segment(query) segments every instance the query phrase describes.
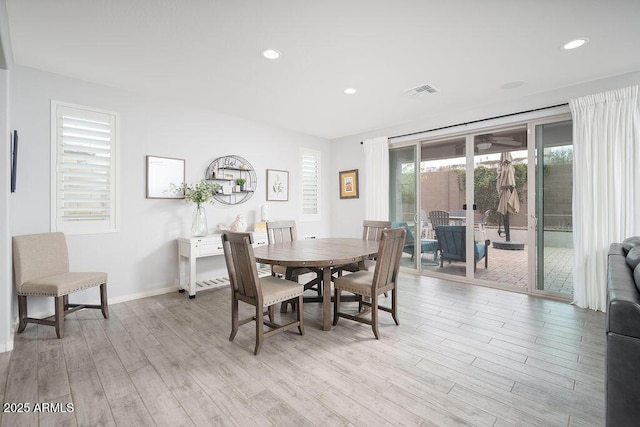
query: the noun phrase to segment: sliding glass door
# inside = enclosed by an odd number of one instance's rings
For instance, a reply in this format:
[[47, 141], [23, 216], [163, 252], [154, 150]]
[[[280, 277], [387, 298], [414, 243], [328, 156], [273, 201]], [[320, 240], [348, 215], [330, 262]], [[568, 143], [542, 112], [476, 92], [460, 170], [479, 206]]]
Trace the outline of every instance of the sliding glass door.
[[572, 273], [573, 267], [573, 234], [572, 211], [573, 164], [572, 123], [569, 119], [555, 122], [534, 125], [536, 152], [536, 220], [535, 231], [537, 243], [535, 291], [569, 296], [573, 295]]
[[419, 242], [420, 232], [420, 222], [417, 212], [418, 201], [416, 163], [416, 145], [406, 147], [391, 149], [389, 153], [390, 163], [390, 190], [389, 199], [390, 213], [389, 217], [392, 222], [392, 227], [404, 227], [407, 232], [406, 240], [401, 260], [401, 266], [406, 268], [417, 269], [418, 265], [420, 245], [416, 245], [416, 241]]
[[454, 277], [459, 280], [478, 283], [532, 293], [548, 293], [569, 298], [572, 294], [572, 225], [571, 221], [572, 161], [571, 121], [565, 116], [560, 118], [526, 122], [445, 137], [421, 140], [390, 150], [391, 185], [390, 200], [390, 217], [395, 225], [407, 228], [408, 238], [401, 265], [435, 277]]
[[[421, 159], [420, 164], [420, 215], [422, 219], [420, 270], [439, 274], [463, 277], [467, 275], [466, 262], [453, 262], [447, 255], [455, 256], [456, 251], [462, 253], [466, 247], [465, 233], [459, 227], [466, 225], [466, 213], [464, 208], [466, 204], [467, 138], [463, 136], [424, 142], [420, 144]], [[450, 251], [443, 247], [445, 240], [452, 246]], [[449, 228], [454, 225], [458, 228]], [[438, 236], [439, 226], [441, 231]]]

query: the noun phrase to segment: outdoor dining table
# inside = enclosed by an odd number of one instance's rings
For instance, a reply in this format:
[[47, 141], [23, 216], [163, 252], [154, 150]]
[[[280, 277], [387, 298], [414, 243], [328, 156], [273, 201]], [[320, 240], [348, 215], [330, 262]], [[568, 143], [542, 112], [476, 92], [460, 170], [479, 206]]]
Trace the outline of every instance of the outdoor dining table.
[[331, 329], [331, 273], [333, 268], [355, 263], [362, 263], [378, 253], [378, 242], [356, 238], [316, 238], [271, 244], [254, 248], [254, 254], [256, 262], [267, 264], [284, 266], [288, 269], [303, 267], [317, 268], [322, 270], [322, 278], [323, 330], [327, 331]]

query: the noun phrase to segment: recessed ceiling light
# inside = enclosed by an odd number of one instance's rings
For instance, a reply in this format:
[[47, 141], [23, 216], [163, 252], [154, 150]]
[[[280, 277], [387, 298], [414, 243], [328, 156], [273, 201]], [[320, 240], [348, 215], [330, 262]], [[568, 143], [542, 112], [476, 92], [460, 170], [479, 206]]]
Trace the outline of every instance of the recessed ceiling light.
[[581, 39], [576, 39], [569, 42], [563, 45], [562, 48], [566, 50], [569, 50], [578, 48], [586, 44], [589, 40], [590, 39], [584, 38], [579, 38]]
[[515, 80], [517, 81], [512, 81], [504, 84], [500, 87], [503, 89], [507, 89], [506, 90], [510, 89], [514, 89], [522, 86], [526, 83], [525, 82], [520, 80]]
[[280, 53], [279, 51], [272, 49], [268, 49], [262, 52], [262, 53], [265, 58], [270, 59], [275, 59], [279, 58], [281, 54]]
[[344, 93], [349, 95], [354, 94], [356, 93], [356, 89], [354, 88], [348, 88], [344, 90]]

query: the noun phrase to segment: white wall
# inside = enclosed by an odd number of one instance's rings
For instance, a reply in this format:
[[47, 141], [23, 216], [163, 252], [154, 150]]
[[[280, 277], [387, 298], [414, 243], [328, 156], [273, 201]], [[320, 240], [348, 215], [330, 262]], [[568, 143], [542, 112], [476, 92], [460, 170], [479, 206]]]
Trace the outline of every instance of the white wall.
[[[363, 176], [372, 172], [364, 170], [364, 153], [359, 141], [380, 136], [395, 136], [453, 125], [461, 123], [525, 111], [532, 109], [566, 103], [571, 99], [581, 96], [633, 85], [640, 84], [640, 71], [613, 77], [575, 85], [532, 96], [520, 98], [508, 103], [496, 104], [489, 104], [485, 107], [472, 110], [462, 111], [455, 114], [428, 116], [423, 120], [332, 140], [331, 174], [337, 178], [339, 170], [359, 169], [360, 179], [360, 195], [364, 194]], [[331, 230], [335, 236], [356, 236], [364, 218], [365, 206], [363, 197], [353, 200], [339, 200], [337, 183], [334, 190], [332, 187], [332, 198], [335, 200], [331, 214]], [[461, 126], [423, 135], [422, 138], [463, 131], [471, 126]], [[477, 124], [473, 127], [486, 126], [493, 126], [515, 118], [505, 118]], [[412, 137], [398, 139], [391, 139], [390, 144], [403, 140], [408, 140]]]
[[[290, 193], [288, 202], [268, 202], [270, 219], [298, 219], [299, 235], [329, 236], [330, 232], [329, 161], [331, 157], [329, 141], [199, 109], [176, 105], [161, 99], [148, 99], [141, 96], [24, 67], [14, 67], [12, 86], [13, 93], [12, 112], [13, 127], [20, 131], [20, 167], [13, 207], [13, 231], [15, 235], [50, 231], [50, 99], [115, 111], [120, 114], [120, 178], [121, 224], [119, 233], [72, 236], [67, 236], [72, 270], [105, 271], [109, 274], [109, 297], [112, 302], [138, 295], [154, 293], [177, 285], [177, 247], [176, 238], [189, 233], [194, 206], [179, 200], [145, 199], [145, 155], [155, 155], [186, 159], [187, 182], [198, 182], [211, 161], [220, 156], [234, 154], [246, 158], [256, 170], [258, 180], [257, 191], [248, 202], [234, 206], [215, 204], [206, 206], [210, 231], [219, 223], [230, 224], [238, 213], [244, 213], [252, 225], [266, 199], [265, 173], [266, 168], [290, 171]], [[321, 150], [323, 161], [322, 221], [299, 222], [299, 147]], [[199, 260], [198, 279], [227, 275], [222, 257]], [[30, 312], [53, 311], [52, 302], [37, 299], [29, 308]], [[96, 300], [96, 289], [83, 291], [83, 299]]]
[[2, 66], [0, 66], [0, 144], [2, 148], [0, 152], [0, 208], [0, 352], [8, 351], [13, 348], [13, 321], [15, 309], [15, 299], [12, 283], [11, 246], [10, 185], [10, 140], [11, 120], [9, 112], [9, 103], [11, 98], [10, 81], [10, 71], [12, 67], [11, 47], [9, 41], [6, 9], [5, 0], [0, 0], [0, 53]]

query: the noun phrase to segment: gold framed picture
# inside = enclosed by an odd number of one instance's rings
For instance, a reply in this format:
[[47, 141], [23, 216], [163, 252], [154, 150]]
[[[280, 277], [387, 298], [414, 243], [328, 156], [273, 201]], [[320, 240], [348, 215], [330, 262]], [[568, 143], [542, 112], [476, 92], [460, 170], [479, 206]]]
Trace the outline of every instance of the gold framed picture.
[[340, 195], [340, 199], [359, 198], [358, 168], [353, 170], [341, 171], [339, 173]]

